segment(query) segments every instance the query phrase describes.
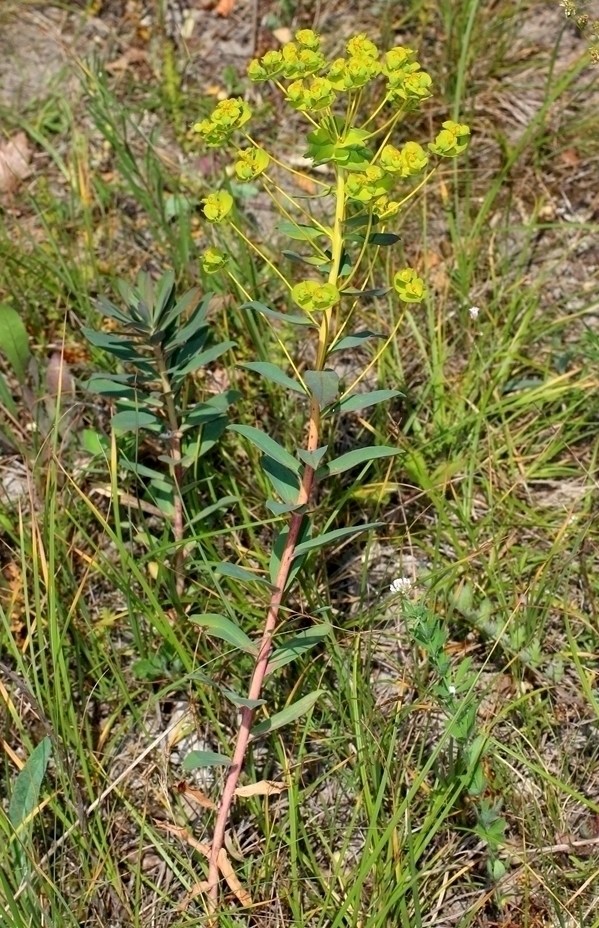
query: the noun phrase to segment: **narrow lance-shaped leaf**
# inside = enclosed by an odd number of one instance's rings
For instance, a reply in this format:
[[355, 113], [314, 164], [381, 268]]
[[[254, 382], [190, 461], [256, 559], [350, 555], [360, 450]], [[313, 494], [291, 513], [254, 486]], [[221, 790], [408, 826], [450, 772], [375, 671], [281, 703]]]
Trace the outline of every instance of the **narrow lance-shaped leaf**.
[[208, 613], [188, 616], [190, 621], [201, 626], [206, 629], [207, 634], [220, 638], [230, 644], [234, 647], [252, 654], [256, 655], [258, 651], [257, 647], [251, 639], [233, 622], [229, 619], [219, 614]]
[[217, 766], [230, 766], [231, 760], [226, 756], [215, 752], [198, 750], [192, 751], [184, 758], [182, 765], [182, 769], [187, 772], [197, 768]]
[[157, 429], [161, 429], [164, 423], [162, 419], [156, 415], [141, 409], [132, 409], [118, 412], [112, 417], [111, 423], [112, 427], [125, 431], [137, 431], [143, 428]]
[[320, 696], [327, 691], [320, 689], [304, 696], [295, 703], [287, 707], [274, 715], [270, 718], [259, 723], [252, 729], [249, 740], [253, 740], [289, 724], [307, 713], [313, 707]]
[[236, 345], [234, 341], [228, 340], [224, 342], [213, 346], [194, 357], [186, 364], [182, 367], [177, 366], [174, 370], [170, 371], [176, 379], [182, 378], [200, 368], [207, 365], [215, 360]]
[[229, 430], [237, 432], [249, 440], [252, 444], [269, 457], [277, 461], [285, 467], [298, 474], [300, 467], [299, 461], [268, 435], [260, 430], [252, 426], [235, 424], [229, 426]]
[[393, 456], [400, 453], [400, 449], [381, 446], [373, 446], [375, 447], [359, 448], [340, 456], [332, 461], [328, 462], [319, 468], [316, 473], [317, 480], [342, 473], [352, 468], [369, 462], [374, 460]]
[[266, 455], [262, 459], [262, 467], [271, 482], [274, 489], [279, 495], [284, 503], [295, 506], [298, 500], [300, 488], [298, 474]]
[[276, 365], [269, 362], [258, 362], [248, 362], [241, 365], [241, 367], [254, 371], [269, 380], [283, 387], [304, 395], [306, 392], [303, 386], [296, 380], [289, 376]]
[[279, 669], [289, 663], [320, 642], [331, 633], [333, 627], [329, 624], [322, 624], [313, 626], [299, 633], [279, 647], [275, 649], [271, 656], [267, 666], [266, 673], [267, 675]]
[[328, 449], [328, 445], [324, 445], [311, 452], [304, 449], [299, 449], [297, 453], [302, 462], [315, 469], [317, 468]]
[[294, 557], [299, 557], [310, 551], [316, 550], [327, 545], [348, 537], [359, 534], [365, 531], [376, 529], [381, 527], [385, 524], [381, 522], [375, 522], [361, 525], [342, 528], [330, 531], [321, 535], [298, 544], [295, 549]]
[[[269, 568], [271, 583], [275, 585], [280, 566], [281, 560], [288, 536], [289, 530], [289, 526], [285, 525], [279, 532], [272, 547]], [[298, 538], [298, 543], [302, 543], [310, 537], [311, 531], [311, 524], [307, 516], [303, 517]], [[296, 557], [289, 572], [285, 586], [287, 589], [291, 584], [302, 566], [302, 557]]]
[[282, 313], [272, 309], [257, 301], [252, 301], [241, 305], [240, 310], [252, 310], [257, 311], [266, 316], [274, 319], [294, 325], [302, 326], [315, 327], [313, 322], [305, 316], [293, 315], [295, 314]]
[[335, 352], [351, 349], [357, 347], [361, 347], [369, 338], [384, 338], [384, 335], [367, 330], [363, 330], [352, 334], [341, 339], [332, 346], [328, 353], [331, 354]]
[[399, 390], [385, 389], [383, 390], [377, 390], [364, 393], [354, 394], [344, 398], [334, 407], [333, 411], [341, 413], [345, 413], [354, 412], [395, 398], [403, 395]]

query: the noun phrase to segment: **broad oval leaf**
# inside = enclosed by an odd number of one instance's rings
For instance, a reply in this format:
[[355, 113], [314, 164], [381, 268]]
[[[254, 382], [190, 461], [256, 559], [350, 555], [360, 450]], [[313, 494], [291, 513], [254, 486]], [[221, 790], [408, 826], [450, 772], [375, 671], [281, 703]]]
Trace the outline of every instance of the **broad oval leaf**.
[[316, 477], [320, 479], [342, 473], [352, 468], [369, 462], [378, 459], [394, 456], [400, 453], [400, 449], [383, 446], [372, 446], [374, 447], [359, 448], [340, 456], [332, 461], [328, 462], [317, 470]]
[[299, 473], [300, 465], [299, 461], [267, 434], [252, 426], [234, 424], [229, 426], [229, 430], [237, 432], [247, 439], [262, 452], [269, 457], [278, 462], [293, 472]]
[[346, 350], [362, 346], [369, 338], [384, 338], [384, 335], [367, 330], [363, 330], [363, 331], [352, 334], [341, 339], [332, 346], [328, 353], [331, 354], [335, 352]]
[[379, 528], [383, 526], [384, 522], [374, 522], [356, 526], [347, 527], [330, 531], [316, 537], [300, 543], [295, 547], [294, 558], [300, 557], [310, 551], [316, 550], [341, 539], [362, 533], [362, 532]]
[[305, 504], [292, 503], [292, 504], [280, 502], [271, 499], [267, 499], [265, 504], [266, 508], [276, 516], [284, 515], [291, 512], [298, 511], [305, 508]]
[[231, 765], [231, 759], [224, 755], [215, 752], [196, 750], [187, 754], [182, 763], [182, 769], [187, 772], [200, 767], [227, 766]]
[[258, 654], [258, 648], [250, 638], [233, 622], [229, 619], [221, 615], [212, 613], [203, 614], [190, 615], [188, 620], [205, 628], [208, 634], [221, 639], [232, 645], [234, 647], [254, 655]]
[[257, 361], [255, 362], [247, 362], [239, 366], [260, 374], [263, 377], [279, 385], [303, 395], [307, 394], [304, 387], [296, 380], [288, 375], [279, 367], [273, 363]]
[[329, 623], [318, 625], [302, 631], [274, 650], [268, 662], [266, 670], [267, 675], [283, 667], [320, 642], [331, 633], [332, 627]]
[[50, 738], [46, 736], [34, 748], [16, 778], [8, 808], [8, 817], [14, 829], [19, 829], [37, 807], [42, 782], [44, 777], [51, 754], [52, 747]]
[[307, 713], [315, 704], [319, 697], [325, 693], [326, 690], [320, 689], [304, 696], [296, 702], [277, 713], [270, 718], [258, 723], [252, 730], [250, 736], [250, 741], [269, 733], [282, 727], [294, 721]]
[[19, 314], [15, 309], [7, 305], [0, 305], [0, 351], [4, 353], [20, 383], [25, 380], [28, 361], [30, 357], [29, 342], [26, 327]]
[[112, 427], [125, 431], [137, 431], [143, 428], [161, 428], [164, 421], [154, 414], [140, 409], [138, 410], [132, 409], [118, 412], [112, 417], [111, 423]]
[[304, 381], [321, 409], [335, 401], [339, 392], [339, 377], [337, 373], [331, 370], [316, 371], [310, 370], [306, 370], [303, 376]]
[[353, 394], [342, 399], [334, 410], [340, 413], [347, 413], [357, 411], [403, 395], [401, 391], [389, 389], [371, 391], [366, 393]]

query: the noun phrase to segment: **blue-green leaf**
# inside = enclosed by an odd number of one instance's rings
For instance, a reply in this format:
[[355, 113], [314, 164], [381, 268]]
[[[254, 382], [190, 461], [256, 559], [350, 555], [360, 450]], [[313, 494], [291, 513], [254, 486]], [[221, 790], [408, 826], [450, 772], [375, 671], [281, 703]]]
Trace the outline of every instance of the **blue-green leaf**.
[[141, 409], [132, 409], [118, 412], [112, 417], [111, 423], [112, 427], [125, 431], [137, 431], [143, 428], [163, 428], [163, 420], [154, 414]]
[[343, 338], [332, 346], [328, 353], [331, 354], [335, 352], [346, 350], [362, 346], [369, 338], [384, 338], [384, 335], [367, 330], [363, 330]]
[[394, 233], [383, 233], [375, 232], [370, 235], [367, 242], [380, 246], [389, 246], [401, 241], [401, 237]]
[[[287, 541], [289, 530], [289, 525], [285, 525], [278, 533], [272, 548], [269, 567], [270, 573], [271, 583], [275, 585], [280, 566], [282, 555]], [[311, 531], [311, 524], [308, 517], [304, 515], [298, 536], [298, 545], [304, 542], [310, 537]], [[288, 575], [285, 586], [286, 590], [294, 580], [302, 565], [303, 558], [296, 556]]]
[[50, 737], [45, 737], [34, 748], [16, 778], [8, 808], [8, 816], [12, 825], [15, 830], [20, 829], [37, 806], [42, 782], [46, 771], [52, 748]]
[[90, 392], [105, 396], [121, 399], [135, 400], [137, 395], [136, 390], [129, 384], [132, 379], [129, 375], [106, 375], [94, 373], [89, 379], [82, 384], [82, 387]]
[[243, 582], [251, 582], [264, 584], [270, 587], [271, 585], [265, 577], [251, 570], [244, 568], [239, 565], [226, 562], [221, 562], [215, 566], [214, 571], [217, 575], [228, 577]]
[[323, 234], [320, 230], [312, 226], [300, 224], [287, 220], [283, 220], [278, 223], [276, 228], [282, 233], [295, 240], [306, 241], [310, 241], [318, 239]]
[[0, 350], [7, 358], [17, 378], [21, 384], [25, 380], [30, 353], [28, 335], [25, 325], [18, 312], [11, 306], [0, 304]]
[[18, 411], [17, 406], [2, 374], [0, 374], [0, 405], [4, 407], [12, 416], [17, 417], [18, 415]]
[[302, 461], [302, 462], [315, 469], [317, 468], [328, 449], [328, 445], [324, 445], [311, 452], [304, 449], [298, 449], [298, 456]]
[[292, 471], [277, 461], [267, 455], [262, 458], [262, 467], [269, 479], [276, 493], [280, 496], [284, 503], [294, 506], [297, 504], [300, 488], [297, 472]]
[[332, 626], [328, 623], [314, 626], [299, 633], [274, 650], [269, 660], [266, 670], [267, 675], [283, 667], [320, 642], [332, 632]]
[[252, 301], [241, 305], [240, 310], [252, 310], [257, 311], [270, 318], [272, 318], [295, 325], [308, 326], [315, 327], [313, 323], [308, 317], [278, 312], [257, 301]]
[[252, 730], [250, 736], [250, 741], [254, 739], [278, 729], [296, 720], [310, 711], [320, 696], [327, 691], [321, 689], [308, 694], [300, 699], [296, 702], [277, 713], [270, 718], [258, 723]]
[[392, 288], [384, 287], [379, 287], [366, 290], [362, 290], [354, 288], [346, 288], [341, 290], [341, 296], [350, 296], [356, 299], [365, 298], [378, 297], [386, 295], [390, 290]]
[[265, 699], [249, 699], [238, 694], [221, 686], [220, 691], [225, 697], [236, 706], [241, 708], [243, 707], [248, 708], [253, 710], [267, 703]]
[[268, 435], [255, 427], [243, 425], [235, 424], [229, 426], [229, 430], [239, 433], [250, 441], [256, 447], [267, 456], [277, 461], [285, 467], [294, 472], [299, 474], [300, 462]]
[[321, 409], [335, 401], [339, 392], [339, 377], [337, 373], [331, 370], [316, 371], [308, 370], [304, 373], [303, 378], [308, 388], [316, 400]]
[[227, 340], [212, 347], [191, 358], [189, 362], [182, 367], [176, 366], [170, 373], [177, 378], [182, 378], [196, 370], [209, 364], [236, 345], [234, 341]]
[[315, 267], [319, 267], [330, 263], [328, 258], [319, 256], [305, 257], [294, 252], [285, 250], [281, 253], [294, 263], [307, 265]]
[[279, 516], [305, 508], [305, 504], [293, 503], [285, 503], [270, 499], [267, 499], [265, 503], [266, 508], [274, 515]]
[[341, 539], [362, 533], [362, 532], [379, 528], [383, 526], [384, 522], [374, 522], [357, 526], [353, 526], [330, 531], [321, 535], [298, 544], [295, 549], [295, 557], [300, 557], [311, 551], [316, 550]]
[[[174, 273], [171, 271], [166, 271], [157, 282], [155, 292], [153, 314], [154, 325], [159, 325], [163, 314], [167, 312], [171, 305], [174, 297], [175, 283]], [[163, 328], [169, 323], [165, 323]]]
[[219, 614], [209, 613], [205, 614], [190, 615], [188, 620], [205, 628], [209, 635], [220, 638], [230, 644], [234, 647], [254, 655], [258, 654], [258, 649], [254, 642], [231, 620]]
[[304, 395], [306, 392], [303, 386], [296, 380], [289, 376], [276, 365], [270, 362], [247, 362], [239, 366], [255, 372], [277, 384], [286, 388]]
[[351, 395], [342, 399], [339, 403], [335, 410], [340, 413], [345, 413], [354, 412], [403, 395], [400, 391], [388, 389], [384, 389]]
[[195, 750], [186, 755], [182, 764], [182, 769], [187, 772], [200, 767], [227, 766], [231, 765], [231, 759], [224, 755], [215, 752]]
[[340, 456], [332, 461], [328, 462], [317, 470], [316, 475], [317, 479], [321, 479], [342, 473], [352, 468], [374, 460], [393, 456], [400, 453], [400, 449], [381, 446], [359, 448]]
[[205, 294], [198, 309], [201, 296], [201, 288], [195, 287], [188, 291], [179, 299], [161, 322], [161, 327], [165, 330], [181, 315], [191, 312], [191, 316], [177, 334], [168, 343], [170, 349], [177, 347], [193, 336], [204, 323], [213, 294], [209, 293]]
[[[119, 322], [127, 326], [134, 324], [134, 321], [128, 315], [118, 308], [106, 298], [100, 295], [96, 301], [97, 308], [102, 314]], [[138, 327], [144, 331], [147, 331], [147, 326]]]

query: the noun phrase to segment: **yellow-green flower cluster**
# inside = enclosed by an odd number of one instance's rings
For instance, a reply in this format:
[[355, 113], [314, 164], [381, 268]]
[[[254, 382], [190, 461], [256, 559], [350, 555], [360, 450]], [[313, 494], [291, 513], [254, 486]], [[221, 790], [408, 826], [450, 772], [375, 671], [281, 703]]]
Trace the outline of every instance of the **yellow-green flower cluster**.
[[304, 280], [294, 286], [291, 294], [295, 303], [308, 312], [317, 311], [323, 311], [330, 308], [338, 302], [340, 298], [339, 292], [336, 286], [330, 283], [320, 283], [314, 280]]
[[325, 67], [326, 61], [319, 49], [320, 43], [320, 37], [312, 30], [304, 29], [298, 31], [295, 35], [296, 42], [285, 43], [281, 51], [269, 51], [262, 58], [253, 60], [248, 67], [248, 75], [251, 80], [258, 82], [273, 79], [280, 75], [291, 80], [296, 80], [308, 77]]
[[336, 95], [329, 80], [322, 77], [316, 77], [309, 80], [298, 80], [291, 83], [287, 89], [286, 101], [295, 109], [302, 112], [318, 111], [329, 107], [333, 102]]
[[401, 205], [399, 202], [390, 200], [387, 196], [381, 196], [374, 201], [374, 212], [380, 221], [385, 221], [395, 216], [399, 212]]
[[390, 188], [392, 181], [392, 177], [382, 168], [376, 165], [369, 165], [364, 172], [357, 172], [348, 174], [346, 182], [346, 193], [349, 198], [365, 203], [369, 202], [376, 198], [384, 195]]
[[210, 247], [209, 246], [201, 257], [201, 261], [203, 269], [207, 274], [212, 274], [216, 273], [223, 268], [229, 259], [229, 255], [221, 251], [218, 248]]
[[394, 288], [403, 302], [412, 303], [422, 302], [426, 295], [426, 289], [423, 281], [411, 267], [397, 272], [394, 278]]
[[470, 134], [470, 128], [466, 125], [449, 120], [442, 123], [442, 129], [438, 134], [434, 143], [429, 143], [429, 149], [434, 153], [443, 157], [455, 157], [463, 152], [467, 147]]
[[408, 177], [416, 174], [422, 171], [426, 166], [428, 162], [428, 157], [423, 148], [418, 143], [408, 140], [400, 150], [389, 144], [384, 147], [381, 153], [380, 164], [386, 171], [392, 174], [397, 174], [401, 177]]
[[220, 147], [227, 142], [234, 131], [246, 123], [251, 117], [251, 111], [248, 105], [240, 98], [229, 98], [218, 103], [210, 117], [202, 120], [193, 127], [195, 131], [199, 133], [209, 147]]
[[349, 57], [336, 59], [332, 64], [328, 72], [327, 76], [334, 88], [340, 91], [347, 91], [361, 88], [381, 73], [381, 66], [377, 59], [364, 54]]
[[215, 223], [219, 223], [223, 221], [232, 209], [234, 200], [231, 195], [226, 191], [219, 191], [209, 195], [204, 201], [203, 212], [208, 221]]
[[412, 49], [402, 46], [398, 46], [385, 53], [383, 71], [387, 78], [387, 90], [391, 100], [409, 101], [416, 101], [423, 100], [431, 96], [432, 79], [428, 73], [421, 70], [420, 64], [414, 60], [415, 53]]
[[241, 181], [251, 181], [268, 168], [270, 157], [264, 150], [256, 148], [251, 149], [243, 150], [238, 152], [238, 159], [234, 165], [234, 169], [237, 176]]

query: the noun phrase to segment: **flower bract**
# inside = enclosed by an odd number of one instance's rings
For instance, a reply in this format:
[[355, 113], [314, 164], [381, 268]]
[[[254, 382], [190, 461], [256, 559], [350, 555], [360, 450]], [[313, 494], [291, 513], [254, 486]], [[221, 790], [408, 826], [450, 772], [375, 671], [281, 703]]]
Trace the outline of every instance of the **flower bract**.
[[394, 288], [403, 302], [412, 303], [417, 303], [422, 301], [426, 295], [426, 289], [423, 281], [412, 268], [407, 268], [396, 273], [394, 279]]
[[292, 290], [292, 298], [301, 308], [309, 312], [328, 309], [337, 303], [340, 299], [340, 295], [336, 286], [330, 283], [322, 283], [312, 280], [305, 280], [295, 285]]
[[226, 217], [233, 207], [233, 197], [226, 191], [219, 191], [209, 195], [204, 202], [203, 212], [209, 222], [220, 223]]
[[238, 152], [238, 159], [234, 166], [235, 173], [240, 180], [245, 181], [249, 181], [253, 179], [263, 172], [268, 167], [270, 160], [269, 155], [264, 150], [256, 148], [252, 148]]

